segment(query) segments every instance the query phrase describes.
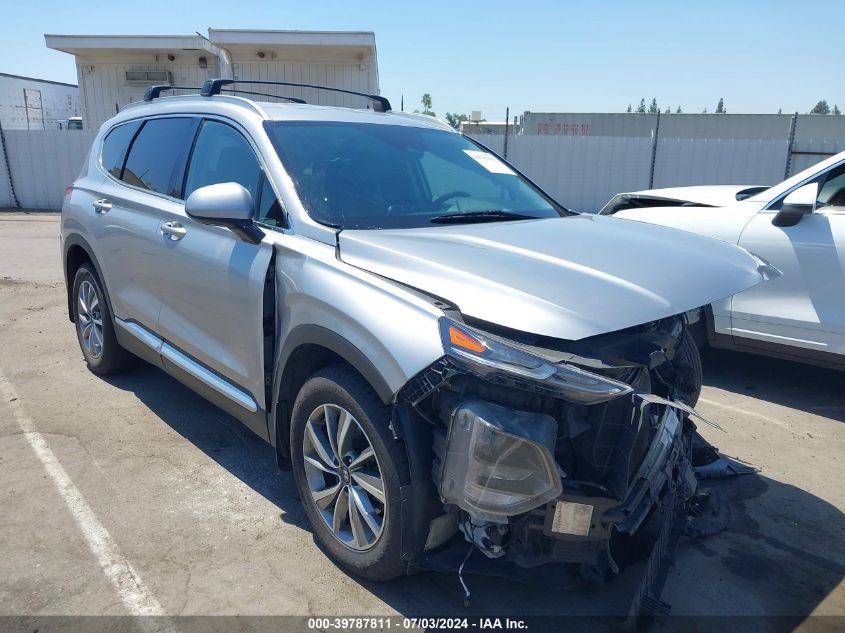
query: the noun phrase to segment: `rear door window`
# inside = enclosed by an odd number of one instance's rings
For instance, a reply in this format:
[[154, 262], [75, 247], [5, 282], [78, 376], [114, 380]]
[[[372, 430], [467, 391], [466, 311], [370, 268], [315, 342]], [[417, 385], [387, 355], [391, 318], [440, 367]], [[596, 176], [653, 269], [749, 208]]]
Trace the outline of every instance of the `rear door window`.
[[131, 146], [121, 179], [128, 184], [176, 198], [180, 197], [182, 168], [193, 137], [196, 123], [195, 118], [165, 118], [148, 120], [135, 138]]
[[261, 169], [252, 147], [243, 135], [231, 126], [218, 121], [206, 120], [202, 124], [193, 149], [185, 183], [185, 198], [195, 190], [208, 185], [232, 182], [238, 183], [248, 190], [255, 201], [258, 196], [258, 188]]
[[133, 121], [113, 128], [106, 136], [103, 145], [101, 156], [101, 163], [104, 169], [115, 178], [120, 179], [122, 175], [122, 172], [127, 150], [138, 129], [141, 125], [141, 121]]

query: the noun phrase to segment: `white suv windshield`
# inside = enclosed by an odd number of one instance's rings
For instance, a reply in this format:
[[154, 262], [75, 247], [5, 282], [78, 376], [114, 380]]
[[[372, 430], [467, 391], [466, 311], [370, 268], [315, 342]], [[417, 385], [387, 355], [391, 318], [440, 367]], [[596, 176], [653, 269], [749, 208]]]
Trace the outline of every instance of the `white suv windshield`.
[[461, 135], [440, 130], [399, 125], [315, 121], [267, 122], [268, 133], [308, 212], [316, 221], [347, 229], [410, 228], [442, 224], [557, 217], [566, 212], [497, 158]]

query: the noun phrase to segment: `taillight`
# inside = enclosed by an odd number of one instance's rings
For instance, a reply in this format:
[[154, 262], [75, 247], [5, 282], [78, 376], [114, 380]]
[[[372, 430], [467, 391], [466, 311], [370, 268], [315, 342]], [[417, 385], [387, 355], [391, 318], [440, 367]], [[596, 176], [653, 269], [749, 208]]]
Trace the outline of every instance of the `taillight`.
[[67, 185], [65, 192], [65, 196], [66, 196], [72, 193], [73, 189], [74, 188], [72, 184], [68, 186]]

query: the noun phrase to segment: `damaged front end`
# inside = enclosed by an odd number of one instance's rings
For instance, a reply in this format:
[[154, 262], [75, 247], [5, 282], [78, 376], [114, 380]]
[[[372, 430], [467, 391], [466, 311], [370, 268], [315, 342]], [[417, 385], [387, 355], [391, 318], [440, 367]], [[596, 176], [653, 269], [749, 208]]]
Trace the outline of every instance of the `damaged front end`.
[[459, 533], [487, 556], [528, 568], [551, 562], [576, 564], [587, 578], [607, 578], [617, 571], [616, 545], [638, 533], [655, 511], [668, 515], [686, 507], [697, 486], [689, 458], [695, 426], [689, 419], [697, 392], [695, 360], [684, 346], [686, 319], [681, 315], [576, 342], [527, 335], [485, 324], [443, 318], [440, 323], [445, 355], [407, 384], [399, 396], [432, 424], [433, 454], [432, 474], [444, 512], [431, 523], [426, 550], [436, 549]]

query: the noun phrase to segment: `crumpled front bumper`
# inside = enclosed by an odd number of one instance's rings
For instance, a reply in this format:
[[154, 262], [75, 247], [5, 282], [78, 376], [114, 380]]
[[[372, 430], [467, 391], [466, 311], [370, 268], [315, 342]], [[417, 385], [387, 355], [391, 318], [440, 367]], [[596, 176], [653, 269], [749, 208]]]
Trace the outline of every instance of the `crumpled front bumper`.
[[607, 496], [583, 496], [564, 491], [559, 497], [516, 519], [512, 524], [513, 534], [507, 552], [507, 559], [522, 567], [532, 567], [551, 562], [576, 563], [593, 568], [593, 572], [603, 576], [608, 572], [618, 572], [618, 567], [614, 559], [614, 543], [638, 533], [652, 517], [659, 523], [667, 514], [658, 510], [669, 505], [684, 509], [696, 491], [697, 483], [690, 460], [691, 439], [696, 426], [687, 419], [681, 419], [674, 409], [666, 407], [654, 435], [654, 440], [639, 467], [626, 496], [622, 502]]

